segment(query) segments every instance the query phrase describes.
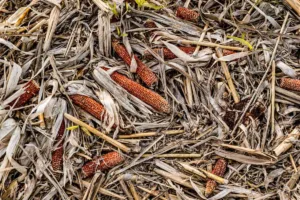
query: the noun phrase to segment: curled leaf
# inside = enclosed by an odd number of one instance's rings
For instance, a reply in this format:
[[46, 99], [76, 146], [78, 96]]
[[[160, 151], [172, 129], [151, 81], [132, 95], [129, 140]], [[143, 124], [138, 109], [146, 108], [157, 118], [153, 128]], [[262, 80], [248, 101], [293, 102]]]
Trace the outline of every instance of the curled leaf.
[[71, 126], [66, 128], [66, 130], [74, 130], [80, 127], [77, 125], [75, 126]]
[[246, 40], [245, 39], [233, 36], [227, 36], [227, 38], [229, 38], [241, 43], [242, 44], [246, 46], [252, 51], [253, 50], [253, 46]]

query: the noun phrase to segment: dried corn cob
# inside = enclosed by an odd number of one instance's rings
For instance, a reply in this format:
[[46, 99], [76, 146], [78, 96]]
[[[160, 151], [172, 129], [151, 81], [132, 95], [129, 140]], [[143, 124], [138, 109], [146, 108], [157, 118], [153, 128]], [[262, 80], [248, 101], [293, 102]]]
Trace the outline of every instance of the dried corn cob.
[[12, 106], [14, 105], [15, 109], [16, 108], [23, 106], [26, 103], [34, 96], [39, 92], [39, 85], [33, 80], [31, 81], [30, 81], [24, 86], [25, 92], [17, 99], [11, 102], [9, 105]]
[[[172, 52], [172, 51], [167, 48], [162, 48], [163, 52], [164, 58], [167, 59], [173, 59], [178, 57]], [[195, 51], [196, 47], [179, 47], [179, 49], [180, 49], [184, 52], [188, 54], [192, 54]], [[144, 56], [147, 58], [153, 58], [152, 54], [148, 51], [145, 51]], [[158, 54], [160, 53], [161, 49], [161, 48], [155, 48], [152, 50]]]
[[[58, 133], [56, 137], [55, 143], [58, 144], [57, 149], [55, 149], [52, 153], [52, 167], [54, 171], [54, 172], [59, 171], [61, 171], [63, 167], [63, 150], [64, 152], [63, 145], [63, 137], [65, 129], [65, 124], [64, 120], [63, 120], [59, 129]], [[57, 175], [56, 173], [57, 177], [59, 177], [58, 174]]]
[[300, 81], [299, 79], [283, 78], [281, 80], [280, 87], [287, 89], [298, 91], [300, 91]]
[[[220, 158], [216, 163], [214, 168], [213, 169], [212, 173], [218, 176], [223, 177], [225, 173], [227, 164], [226, 160], [222, 158]], [[205, 194], [207, 197], [212, 194], [217, 184], [215, 180], [209, 179], [206, 184]]]
[[85, 164], [82, 168], [82, 170], [84, 177], [88, 177], [94, 174], [97, 170], [104, 171], [114, 167], [124, 161], [124, 157], [120, 154], [117, 152], [111, 152], [101, 156], [100, 156], [89, 162]]
[[93, 99], [89, 97], [83, 95], [75, 94], [74, 95], [70, 95], [70, 97], [73, 103], [78, 106], [85, 111], [93, 116], [99, 120], [103, 120], [101, 119], [103, 118], [105, 113], [105, 109], [104, 106]]
[[[153, 83], [157, 82], [157, 78], [155, 74], [151, 71], [149, 67], [148, 67], [140, 60], [135, 56], [134, 55], [136, 62], [137, 60], [137, 73], [142, 80], [147, 86], [151, 86]], [[126, 64], [130, 66], [131, 62], [131, 57], [124, 46], [120, 44], [116, 41], [115, 40], [112, 44], [113, 47], [115, 51], [123, 60]]]
[[[117, 72], [115, 72], [111, 74], [111, 78], [117, 83], [131, 94], [135, 96], [144, 102], [151, 106], [156, 110], [160, 112], [170, 113], [170, 107], [167, 101], [162, 97], [158, 94], [154, 92], [131, 80], [125, 76]], [[105, 70], [109, 68], [101, 67]]]
[[176, 16], [180, 18], [188, 21], [197, 22], [199, 21], [199, 15], [200, 17], [199, 13], [196, 12], [187, 8], [183, 7], [178, 7], [176, 12]]

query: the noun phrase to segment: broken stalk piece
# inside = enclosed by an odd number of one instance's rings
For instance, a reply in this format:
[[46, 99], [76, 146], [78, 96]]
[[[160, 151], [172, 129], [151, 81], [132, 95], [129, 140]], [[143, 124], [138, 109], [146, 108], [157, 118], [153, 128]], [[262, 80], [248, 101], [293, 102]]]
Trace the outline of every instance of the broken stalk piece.
[[65, 113], [64, 115], [67, 119], [80, 126], [85, 128], [92, 133], [116, 147], [127, 153], [128, 153], [132, 150], [131, 149], [117, 141], [94, 128], [83, 122], [69, 114]]
[[[222, 69], [227, 81], [233, 97], [235, 103], [239, 103], [240, 101], [240, 99], [235, 87], [232, 79], [227, 65], [225, 61], [220, 61], [221, 63]], [[216, 51], [219, 58], [223, 56], [222, 51], [218, 48], [216, 48]]]

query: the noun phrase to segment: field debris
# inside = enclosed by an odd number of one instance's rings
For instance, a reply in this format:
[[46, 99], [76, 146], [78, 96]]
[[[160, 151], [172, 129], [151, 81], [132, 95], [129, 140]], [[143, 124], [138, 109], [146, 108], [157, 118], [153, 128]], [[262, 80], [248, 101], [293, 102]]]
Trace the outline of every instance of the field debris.
[[128, 199], [135, 200], [160, 199], [164, 200], [229, 199], [300, 199], [300, 145], [299, 141], [300, 99], [300, 0], [265, 1], [257, 0], [232, 1], [228, 0], [185, 0], [181, 1], [155, 0], [0, 0], [0, 63], [1, 67], [0, 86], [0, 199], [7, 200], [55, 199], [62, 200]]

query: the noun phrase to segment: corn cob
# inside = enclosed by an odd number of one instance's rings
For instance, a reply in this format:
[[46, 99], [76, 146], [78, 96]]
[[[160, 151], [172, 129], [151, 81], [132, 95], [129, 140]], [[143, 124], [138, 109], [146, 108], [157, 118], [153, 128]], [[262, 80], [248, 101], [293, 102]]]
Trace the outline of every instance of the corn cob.
[[178, 7], [176, 12], [176, 16], [184, 20], [185, 20], [193, 22], [198, 22], [199, 20], [199, 15], [200, 17], [199, 13], [196, 12], [187, 8], [183, 7]]
[[[163, 54], [165, 59], [173, 59], [178, 57], [172, 52], [172, 51], [167, 48], [162, 48], [163, 50]], [[188, 54], [192, 54], [194, 52], [196, 48], [194, 47], [179, 47], [179, 49]], [[153, 58], [152, 54], [148, 51], [145, 51], [144, 56], [147, 58]], [[152, 50], [158, 54], [160, 53], [161, 48], [155, 48]]]
[[111, 152], [101, 156], [100, 156], [96, 158], [91, 161], [86, 163], [82, 168], [82, 170], [84, 177], [88, 177], [94, 174], [97, 170], [104, 171], [110, 169], [123, 162], [124, 161], [124, 157], [120, 154], [117, 152]]
[[[156, 110], [160, 112], [170, 113], [170, 107], [167, 101], [162, 97], [158, 94], [154, 92], [131, 80], [125, 76], [117, 72], [115, 72], [111, 74], [111, 78], [117, 83], [131, 94], [138, 98], [144, 102], [151, 106]], [[109, 68], [102, 67], [102, 69], [106, 70]]]
[[[218, 176], [223, 177], [225, 173], [227, 164], [226, 160], [222, 158], [220, 158], [216, 163], [214, 168], [213, 169], [212, 173]], [[216, 188], [217, 184], [215, 180], [209, 179], [206, 184], [205, 194], [207, 197], [211, 195], [215, 188]]]
[[[58, 144], [57, 150], [56, 148], [52, 153], [52, 167], [54, 171], [54, 172], [61, 171], [62, 171], [63, 165], [63, 153], [64, 149], [63, 148], [63, 137], [65, 129], [65, 124], [64, 120], [63, 120], [59, 129], [58, 133], [56, 137], [55, 143]], [[58, 176], [59, 178], [59, 174], [54, 174]]]
[[30, 99], [38, 93], [40, 88], [39, 89], [39, 85], [33, 80], [31, 81], [30, 81], [24, 86], [25, 92], [17, 99], [11, 102], [9, 105], [12, 106], [14, 105], [15, 109], [16, 108], [20, 107], [27, 103]]
[[[155, 74], [151, 71], [149, 67], [148, 67], [140, 60], [135, 56], [134, 57], [137, 63], [137, 73], [142, 80], [147, 86], [151, 86], [153, 83], [157, 82], [157, 78]], [[131, 62], [131, 57], [124, 46], [120, 44], [116, 41], [115, 40], [112, 44], [113, 47], [115, 51], [123, 60], [126, 64], [130, 66]]]
[[281, 80], [280, 87], [287, 89], [298, 91], [300, 91], [300, 81], [299, 79], [283, 78]]
[[104, 116], [105, 112], [105, 110], [104, 106], [93, 99], [83, 95], [75, 94], [69, 96], [73, 103], [78, 106], [85, 111], [93, 116], [99, 120], [102, 120]]

